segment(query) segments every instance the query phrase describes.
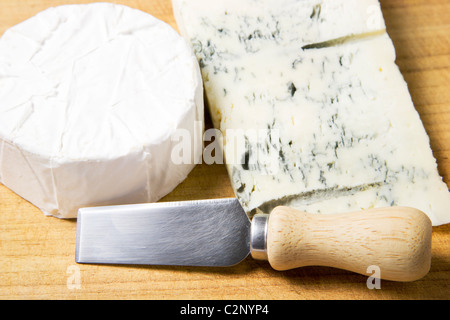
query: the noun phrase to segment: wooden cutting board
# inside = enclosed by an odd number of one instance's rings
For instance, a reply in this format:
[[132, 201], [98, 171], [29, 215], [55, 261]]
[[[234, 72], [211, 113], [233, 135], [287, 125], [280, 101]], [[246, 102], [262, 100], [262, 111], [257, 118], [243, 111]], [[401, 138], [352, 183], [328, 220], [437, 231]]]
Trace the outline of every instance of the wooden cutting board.
[[[432, 265], [430, 273], [422, 279], [411, 283], [381, 282], [381, 289], [369, 289], [366, 284], [368, 277], [330, 268], [320, 267], [309, 267], [283, 272], [274, 271], [264, 262], [248, 259], [237, 266], [223, 269], [180, 267], [145, 267], [76, 265], [74, 261], [76, 222], [44, 216], [39, 210], [0, 184], [0, 299], [273, 299], [450, 299], [450, 225], [435, 227], [433, 231]], [[450, 2], [446, 0], [381, 0], [388, 31], [397, 49], [397, 62], [409, 86], [413, 100], [431, 139], [431, 145], [438, 162], [439, 170], [446, 183], [450, 185], [450, 22]], [[196, 167], [185, 182], [162, 201], [234, 197], [224, 165], [204, 165]], [[0, 0], [0, 34], [10, 27], [55, 4], [72, 3], [85, 3], [93, 1]], [[124, 0], [115, 2], [143, 10], [175, 27], [170, 0]]]

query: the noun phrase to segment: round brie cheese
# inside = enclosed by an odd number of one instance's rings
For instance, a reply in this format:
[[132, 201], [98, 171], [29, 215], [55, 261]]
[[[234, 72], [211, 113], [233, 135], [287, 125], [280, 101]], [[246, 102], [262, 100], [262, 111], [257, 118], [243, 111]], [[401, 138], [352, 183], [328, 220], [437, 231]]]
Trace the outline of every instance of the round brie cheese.
[[[197, 154], [201, 157], [203, 121], [203, 90], [199, 66], [188, 43], [169, 25], [144, 12], [121, 5], [102, 3], [81, 5], [65, 5], [48, 9], [6, 31], [0, 40], [0, 182], [47, 214], [63, 218], [75, 218], [80, 207], [150, 202], [155, 202], [170, 192], [185, 179], [198, 161]], [[192, 138], [183, 142], [192, 155], [191, 160], [180, 164], [172, 159], [173, 148], [182, 143], [175, 137], [180, 131]]]

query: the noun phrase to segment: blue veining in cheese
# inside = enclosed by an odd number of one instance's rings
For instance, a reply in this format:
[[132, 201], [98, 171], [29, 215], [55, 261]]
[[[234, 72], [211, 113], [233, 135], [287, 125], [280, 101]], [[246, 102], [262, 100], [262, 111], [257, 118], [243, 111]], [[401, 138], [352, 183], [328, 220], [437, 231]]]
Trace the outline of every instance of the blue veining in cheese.
[[236, 195], [247, 212], [258, 210], [269, 211], [276, 205], [282, 204], [317, 213], [334, 213], [386, 206], [413, 206], [427, 213], [435, 225], [450, 222], [450, 193], [439, 175], [429, 144], [429, 139], [414, 107], [406, 84], [395, 62], [395, 48], [385, 29], [384, 21], [378, 1], [372, 0], [359, 1], [327, 0], [239, 1], [173, 0], [175, 15], [182, 35], [190, 41], [201, 67], [207, 99], [214, 126], [223, 132], [226, 143], [231, 143], [226, 131], [244, 129], [269, 129], [269, 135], [265, 141], [256, 141], [245, 136], [246, 148], [237, 158], [242, 162], [227, 161], [227, 167]]

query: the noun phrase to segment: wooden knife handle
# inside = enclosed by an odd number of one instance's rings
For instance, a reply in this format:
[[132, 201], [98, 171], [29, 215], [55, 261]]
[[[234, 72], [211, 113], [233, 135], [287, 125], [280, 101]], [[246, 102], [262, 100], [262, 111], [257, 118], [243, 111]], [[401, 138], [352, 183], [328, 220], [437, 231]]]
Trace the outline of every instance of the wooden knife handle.
[[416, 209], [403, 207], [392, 207], [352, 213], [327, 215], [319, 214], [309, 214], [286, 207], [281, 206], [274, 209], [270, 215], [267, 230], [267, 258], [271, 266], [277, 270], [285, 270], [305, 266], [327, 266], [343, 269], [370, 276], [372, 272], [367, 268], [374, 266], [379, 268], [380, 279], [396, 281], [413, 281], [419, 279], [428, 273], [431, 263], [431, 246], [432, 224], [428, 217], [422, 212]]

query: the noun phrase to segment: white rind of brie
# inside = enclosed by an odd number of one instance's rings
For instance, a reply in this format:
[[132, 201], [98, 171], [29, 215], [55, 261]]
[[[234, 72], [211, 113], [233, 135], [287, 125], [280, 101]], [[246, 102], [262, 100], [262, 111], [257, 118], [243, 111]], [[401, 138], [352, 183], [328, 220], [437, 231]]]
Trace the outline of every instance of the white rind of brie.
[[146, 13], [122, 5], [97, 3], [86, 5], [65, 5], [48, 9], [6, 31], [0, 40], [0, 182], [47, 214], [62, 218], [75, 218], [79, 207], [149, 202], [155, 202], [170, 192], [187, 177], [199, 159], [192, 159], [189, 164], [176, 164], [170, 159], [174, 145], [180, 143], [171, 138], [179, 130], [187, 130], [192, 138], [192, 157], [201, 153], [203, 122], [203, 86], [198, 63], [188, 43], [170, 26]]
[[[439, 175], [427, 134], [412, 101], [406, 84], [395, 62], [395, 49], [386, 31], [379, 0], [220, 0], [215, 2], [204, 0], [173, 0], [174, 14], [181, 33], [192, 45], [200, 64], [209, 108], [214, 125], [224, 136], [227, 167], [236, 196], [250, 215], [260, 210], [268, 214], [275, 205], [285, 205], [313, 213], [336, 213], [388, 206], [406, 206], [418, 208], [427, 214], [435, 226], [449, 222], [450, 193]], [[231, 157], [226, 146], [232, 141], [229, 132], [241, 129], [245, 134], [246, 146]], [[249, 134], [265, 129], [272, 133], [268, 136], [255, 138]]]

